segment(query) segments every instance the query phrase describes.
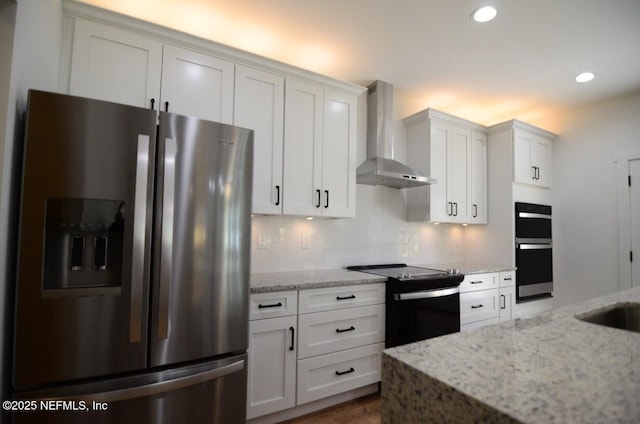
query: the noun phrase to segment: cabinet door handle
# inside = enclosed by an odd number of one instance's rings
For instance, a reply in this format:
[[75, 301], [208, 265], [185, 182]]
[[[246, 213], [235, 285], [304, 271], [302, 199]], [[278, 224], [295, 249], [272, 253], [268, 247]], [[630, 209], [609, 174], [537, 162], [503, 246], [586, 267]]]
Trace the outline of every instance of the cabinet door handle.
[[447, 202], [447, 214], [448, 216], [452, 216], [453, 214], [453, 203], [451, 202]]
[[151, 109], [154, 110], [155, 100], [155, 98], [151, 98], [150, 101]]
[[470, 284], [481, 284], [484, 282], [481, 280], [477, 280], [479, 281], [471, 281]]
[[328, 208], [329, 206], [329, 191], [327, 190], [325, 190], [325, 194], [326, 198], [325, 208]]
[[275, 205], [278, 206], [280, 205], [280, 186], [278, 185], [275, 186], [276, 190], [276, 200]]
[[270, 308], [280, 307], [284, 305], [280, 302], [276, 303], [278, 304], [259, 304], [258, 307], [259, 309]]
[[456, 202], [452, 203], [454, 204], [455, 208], [454, 216], [458, 216], [458, 203]]
[[502, 309], [506, 309], [506, 296], [504, 295], [500, 295], [501, 299], [501, 304], [500, 308]]
[[536, 167], [536, 179], [539, 180], [540, 178], [540, 168], [538, 167]]
[[319, 208], [320, 208], [321, 204], [321, 190], [317, 189], [316, 192], [317, 196], [317, 200], [316, 207]]
[[290, 351], [292, 351], [294, 350], [295, 340], [295, 330], [293, 326], [292, 325], [289, 329], [291, 332], [291, 344], [289, 348]]
[[341, 300], [354, 299], [357, 297], [353, 294], [349, 296], [338, 296], [337, 295], [336, 300], [340, 301]]
[[355, 329], [355, 327], [353, 326], [348, 327], [350, 328], [342, 329], [336, 329], [337, 334], [338, 333], [342, 333], [345, 332], [354, 331]]
[[169, 103], [167, 100], [165, 103], [165, 112], [168, 112], [169, 108]]
[[482, 308], [483, 306], [483, 304], [479, 304], [477, 305], [472, 305], [471, 308], [474, 309]]
[[340, 376], [346, 374], [352, 373], [356, 371], [355, 370], [353, 367], [350, 367], [350, 369], [346, 371], [335, 371], [335, 375]]
[[474, 218], [478, 216], [477, 211], [477, 205], [475, 204], [474, 203], [473, 208], [474, 211], [473, 216]]

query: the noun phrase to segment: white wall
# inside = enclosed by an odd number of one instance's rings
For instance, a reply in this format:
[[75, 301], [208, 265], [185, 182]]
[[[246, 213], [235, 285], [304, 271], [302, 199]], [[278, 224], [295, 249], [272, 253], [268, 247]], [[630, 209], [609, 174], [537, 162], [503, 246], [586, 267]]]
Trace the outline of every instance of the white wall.
[[[14, 281], [15, 237], [17, 204], [20, 164], [20, 154], [21, 146], [15, 141], [20, 139], [20, 135], [16, 133], [16, 120], [25, 109], [28, 88], [34, 88], [55, 91], [58, 86], [61, 50], [62, 29], [62, 15], [61, 0], [19, 0], [17, 5], [7, 6], [0, 15], [0, 35], [13, 35], [13, 46], [10, 55], [1, 54], [3, 60], [9, 56], [11, 65], [10, 74], [3, 68], [0, 72], [0, 77], [4, 79], [5, 91], [0, 98], [3, 104], [0, 110], [6, 113], [6, 123], [0, 122], [1, 160], [0, 181], [0, 320], [2, 321], [0, 339], [4, 341], [0, 359], [3, 381], [2, 390], [6, 390], [8, 383], [6, 379], [8, 374], [5, 363], [10, 349], [4, 348], [12, 345], [5, 330], [10, 323]], [[0, 393], [0, 399], [6, 399], [5, 393]]]
[[576, 110], [565, 117], [566, 122], [565, 129], [553, 144], [554, 248], [554, 269], [556, 304], [566, 304], [598, 296], [618, 290], [618, 222], [614, 153], [640, 147], [640, 93]]

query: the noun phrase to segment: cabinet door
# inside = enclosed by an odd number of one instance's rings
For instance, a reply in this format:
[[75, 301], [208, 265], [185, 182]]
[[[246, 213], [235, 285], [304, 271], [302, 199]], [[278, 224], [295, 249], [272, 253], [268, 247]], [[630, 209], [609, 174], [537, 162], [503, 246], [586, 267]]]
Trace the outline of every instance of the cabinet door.
[[430, 194], [430, 221], [439, 222], [450, 222], [449, 209], [447, 201], [447, 151], [448, 141], [451, 136], [451, 127], [449, 124], [436, 120], [431, 119], [429, 140], [430, 148], [430, 176], [436, 179], [437, 183], [429, 186]]
[[468, 191], [467, 191], [470, 147], [471, 143], [471, 131], [463, 128], [458, 128], [454, 126], [452, 132], [452, 136], [449, 140], [447, 151], [447, 199], [449, 210], [450, 222], [467, 222], [469, 214], [468, 205]]
[[515, 302], [515, 286], [509, 287], [503, 287], [499, 289], [499, 322], [508, 321], [513, 318], [513, 306]]
[[323, 88], [291, 79], [287, 79], [285, 90], [285, 136], [284, 171], [283, 213], [289, 215], [321, 216], [322, 196], [321, 178], [323, 103]]
[[248, 355], [248, 377], [247, 420], [263, 415], [290, 408], [295, 406], [296, 368], [296, 315], [287, 317], [266, 319], [250, 321], [249, 328], [250, 333]]
[[535, 168], [536, 175], [534, 181], [537, 185], [545, 187], [551, 187], [551, 146], [549, 141], [536, 135], [532, 140], [530, 148], [531, 154], [531, 163]]
[[471, 151], [470, 170], [469, 175], [470, 179], [468, 183], [470, 190], [469, 212], [470, 212], [469, 221], [472, 223], [487, 223], [487, 135], [481, 132], [473, 131], [471, 141]]
[[236, 64], [234, 115], [234, 125], [254, 129], [254, 152], [252, 212], [258, 214], [281, 214], [283, 201], [283, 151], [284, 129], [284, 92], [285, 82], [284, 77]]
[[534, 182], [535, 173], [531, 163], [531, 153], [530, 149], [531, 143], [531, 136], [514, 129], [514, 181], [522, 183], [531, 184]]
[[161, 108], [166, 111], [232, 125], [234, 78], [234, 64], [215, 57], [170, 45], [165, 45], [162, 64], [162, 79]]
[[160, 95], [160, 90], [162, 55], [162, 43], [121, 29], [76, 18], [74, 30], [69, 87], [69, 94], [141, 107], [150, 107], [152, 98], [157, 105]]
[[322, 215], [332, 217], [355, 217], [355, 176], [356, 164], [355, 160], [356, 150], [356, 96], [340, 92], [336, 90], [324, 89], [324, 123], [322, 153]]

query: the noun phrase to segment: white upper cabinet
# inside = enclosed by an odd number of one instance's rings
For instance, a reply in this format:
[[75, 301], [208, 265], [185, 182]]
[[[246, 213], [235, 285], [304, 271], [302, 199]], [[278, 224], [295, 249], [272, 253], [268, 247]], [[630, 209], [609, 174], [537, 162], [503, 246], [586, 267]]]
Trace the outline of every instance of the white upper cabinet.
[[469, 204], [470, 210], [470, 223], [487, 224], [487, 188], [488, 184], [487, 179], [487, 148], [488, 140], [486, 132], [472, 131], [471, 146], [471, 155], [468, 187], [470, 188], [470, 200]]
[[240, 65], [236, 65], [234, 116], [234, 125], [254, 129], [254, 162], [252, 212], [258, 214], [281, 214], [283, 206], [283, 154], [284, 132], [284, 96], [285, 78], [279, 75]]
[[223, 123], [231, 124], [233, 115], [234, 63], [190, 50], [163, 43], [125, 30], [82, 19], [75, 20], [69, 91], [72, 94], [136, 106], [156, 109]]
[[74, 30], [69, 85], [69, 94], [149, 108], [152, 101], [158, 104], [160, 96], [162, 57], [162, 43], [158, 41], [118, 28], [76, 18]]
[[232, 124], [233, 118], [234, 84], [234, 63], [187, 49], [165, 44], [163, 50], [161, 96], [161, 110], [227, 124]]
[[487, 158], [486, 154], [487, 138], [484, 127], [428, 108], [404, 120], [407, 129], [408, 151], [408, 165], [427, 176], [436, 179], [436, 183], [426, 186], [407, 189], [408, 221], [424, 221], [454, 223], [471, 223], [478, 224], [487, 222]]
[[284, 169], [285, 187], [283, 213], [290, 215], [319, 216], [323, 203], [321, 181], [322, 153], [323, 91], [321, 87], [294, 80], [289, 78], [286, 83], [285, 96], [285, 138]]
[[544, 187], [551, 187], [552, 182], [551, 173], [551, 142], [554, 136], [536, 128], [516, 121], [517, 125], [513, 127], [514, 171], [514, 181]]
[[283, 213], [289, 215], [335, 217], [353, 217], [355, 213], [355, 178], [356, 96], [314, 84], [287, 78], [285, 92], [285, 132]]
[[356, 105], [357, 99], [355, 95], [334, 89], [324, 88], [324, 120], [322, 157], [323, 161], [322, 185], [324, 200], [322, 215], [334, 217], [355, 217], [355, 195], [356, 183], [355, 179], [356, 159]]
[[366, 88], [335, 80], [151, 24], [135, 20], [86, 5], [70, 2], [65, 5], [66, 20], [64, 62], [68, 67], [68, 88], [70, 94], [159, 110], [254, 129], [254, 155], [252, 213], [261, 214], [331, 217], [354, 217], [358, 97]]

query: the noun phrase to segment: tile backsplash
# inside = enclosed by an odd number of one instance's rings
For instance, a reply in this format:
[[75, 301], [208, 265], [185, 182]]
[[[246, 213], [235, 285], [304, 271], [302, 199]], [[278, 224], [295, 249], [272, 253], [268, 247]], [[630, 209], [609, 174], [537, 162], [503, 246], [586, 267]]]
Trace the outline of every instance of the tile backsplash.
[[463, 242], [465, 229], [459, 225], [436, 225], [428, 223], [406, 223], [406, 211], [405, 198], [402, 190], [373, 186], [357, 185], [357, 203], [356, 217], [352, 219], [320, 219], [308, 220], [303, 217], [259, 216], [252, 217], [252, 272], [269, 272], [341, 268], [350, 265], [378, 263], [403, 262], [416, 265], [425, 264], [462, 262], [464, 258]]

